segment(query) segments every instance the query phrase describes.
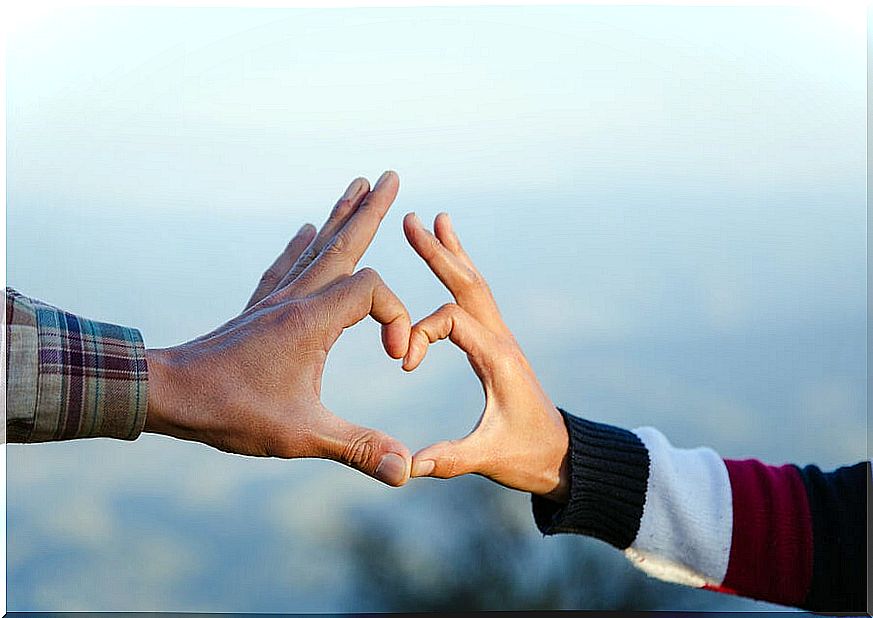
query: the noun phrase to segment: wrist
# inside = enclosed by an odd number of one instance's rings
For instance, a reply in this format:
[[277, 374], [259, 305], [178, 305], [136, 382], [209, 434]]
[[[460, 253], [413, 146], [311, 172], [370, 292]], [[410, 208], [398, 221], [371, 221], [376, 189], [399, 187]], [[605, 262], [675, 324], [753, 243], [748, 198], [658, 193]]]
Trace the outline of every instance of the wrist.
[[144, 432], [189, 438], [193, 428], [185, 420], [186, 397], [182, 394], [187, 380], [184, 369], [184, 364], [179, 361], [171, 348], [146, 350], [146, 357], [149, 373], [148, 404]]
[[548, 484], [551, 488], [545, 493], [536, 494], [541, 497], [563, 505], [569, 502], [571, 473], [570, 458], [570, 443], [568, 431], [563, 417], [555, 410], [558, 415], [559, 425], [551, 442], [547, 468]]
[[560, 504], [565, 504], [569, 501], [570, 491], [570, 457], [569, 448], [565, 451], [559, 468], [558, 481], [554, 488], [549, 492], [540, 496], [544, 498]]

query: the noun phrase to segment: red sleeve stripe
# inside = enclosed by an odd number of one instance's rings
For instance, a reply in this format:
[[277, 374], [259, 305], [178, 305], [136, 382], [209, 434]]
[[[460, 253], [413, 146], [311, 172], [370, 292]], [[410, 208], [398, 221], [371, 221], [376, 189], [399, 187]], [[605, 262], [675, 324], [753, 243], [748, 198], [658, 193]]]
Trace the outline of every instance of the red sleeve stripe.
[[740, 595], [796, 606], [804, 601], [811, 583], [813, 556], [812, 521], [805, 487], [798, 469], [791, 464], [778, 467], [766, 465], [756, 460], [725, 460], [732, 488], [733, 520], [731, 550], [726, 575], [721, 587], [724, 591], [734, 591]]

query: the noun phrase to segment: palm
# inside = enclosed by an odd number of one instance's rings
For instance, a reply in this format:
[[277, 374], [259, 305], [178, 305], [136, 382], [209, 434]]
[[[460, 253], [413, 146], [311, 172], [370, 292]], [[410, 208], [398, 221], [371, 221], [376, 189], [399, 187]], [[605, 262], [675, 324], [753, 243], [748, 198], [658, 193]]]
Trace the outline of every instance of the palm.
[[461, 246], [446, 215], [438, 215], [431, 235], [412, 214], [404, 220], [404, 229], [411, 245], [452, 294], [456, 302], [445, 305], [413, 326], [403, 368], [411, 372], [422, 362], [429, 344], [448, 338], [466, 352], [469, 362], [482, 384], [486, 400], [486, 405], [474, 429], [465, 438], [436, 443], [421, 450], [414, 455], [412, 475], [448, 478], [468, 473], [480, 474], [509, 487], [544, 495], [563, 491], [561, 472], [566, 466], [565, 459], [568, 441], [562, 418], [541, 387], [526, 358], [500, 315], [497, 305], [485, 281]]

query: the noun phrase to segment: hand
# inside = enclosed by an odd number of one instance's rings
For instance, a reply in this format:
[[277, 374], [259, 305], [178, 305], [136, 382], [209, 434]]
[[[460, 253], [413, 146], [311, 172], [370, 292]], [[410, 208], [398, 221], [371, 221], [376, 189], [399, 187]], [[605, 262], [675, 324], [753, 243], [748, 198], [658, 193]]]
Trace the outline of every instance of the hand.
[[371, 192], [365, 178], [353, 181], [317, 235], [313, 226], [306, 224], [262, 277], [243, 313], [205, 336], [172, 348], [146, 351], [149, 374], [149, 403], [145, 430], [199, 442], [237, 454], [290, 458], [319, 457], [341, 462], [396, 487], [408, 481], [411, 462], [409, 450], [397, 440], [377, 430], [357, 426], [333, 414], [320, 401], [322, 376], [327, 354], [344, 329], [370, 315], [382, 325], [382, 342], [389, 357], [402, 358], [407, 351], [411, 321], [403, 304], [371, 268], [352, 272], [370, 243], [399, 188], [397, 174], [386, 171]]
[[540, 385], [533, 370], [501, 317], [496, 303], [485, 281], [461, 246], [447, 214], [439, 214], [434, 223], [434, 233], [429, 232], [411, 212], [404, 220], [404, 230], [408, 241], [452, 294], [456, 302], [445, 305], [413, 326], [402, 369], [412, 371], [420, 365], [430, 344], [447, 337], [465, 352], [485, 391], [486, 404], [476, 427], [463, 439], [438, 442], [414, 454], [411, 475], [449, 478], [469, 473], [479, 474], [508, 487], [540, 495], [559, 502], [566, 502], [568, 491], [568, 434], [562, 417]]

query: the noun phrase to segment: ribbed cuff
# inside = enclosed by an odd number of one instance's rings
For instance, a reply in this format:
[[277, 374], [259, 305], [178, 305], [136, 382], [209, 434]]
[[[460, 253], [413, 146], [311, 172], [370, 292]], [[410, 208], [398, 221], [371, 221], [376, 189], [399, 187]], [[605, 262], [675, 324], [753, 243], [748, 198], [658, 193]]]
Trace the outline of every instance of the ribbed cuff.
[[620, 549], [628, 548], [635, 540], [643, 513], [649, 470], [649, 454], [641, 440], [632, 432], [613, 426], [582, 419], [569, 414], [559, 408], [568, 429], [570, 447], [570, 489], [568, 502], [564, 505], [534, 495], [532, 499], [533, 514], [539, 530], [546, 535], [562, 533], [582, 534], [600, 539]]

